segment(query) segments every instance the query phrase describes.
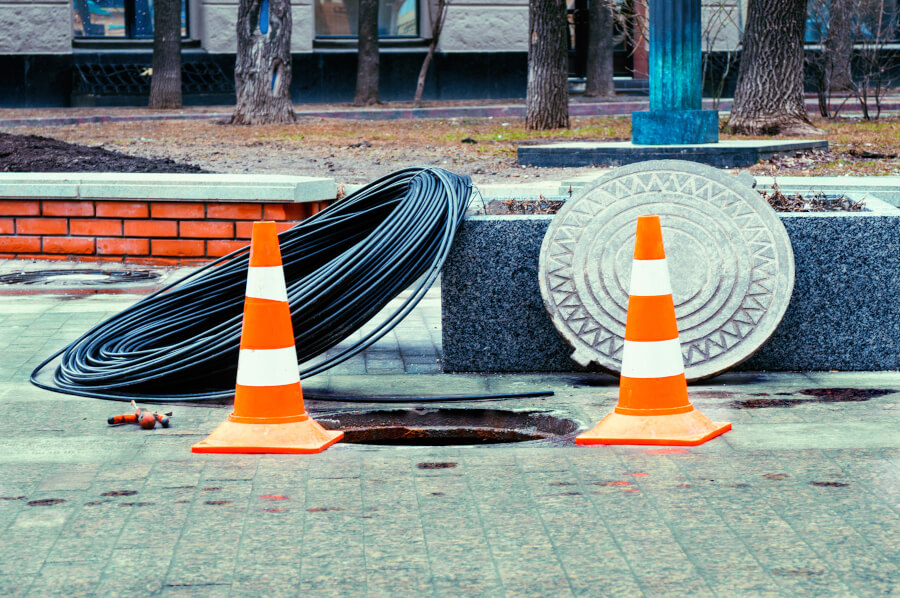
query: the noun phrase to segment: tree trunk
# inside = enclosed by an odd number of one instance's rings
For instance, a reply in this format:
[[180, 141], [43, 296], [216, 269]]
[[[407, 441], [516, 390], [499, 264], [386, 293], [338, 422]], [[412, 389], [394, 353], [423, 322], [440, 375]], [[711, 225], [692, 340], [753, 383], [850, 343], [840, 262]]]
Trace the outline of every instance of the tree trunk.
[[435, 17], [432, 21], [432, 37], [417, 80], [417, 84], [413, 102], [414, 107], [420, 107], [426, 79], [427, 73], [436, 48], [439, 42], [441, 32], [446, 14], [447, 4], [447, 0], [438, 0]]
[[568, 101], [568, 74], [566, 0], [530, 0], [528, 75], [526, 103], [526, 129], [569, 128]]
[[851, 83], [850, 59], [853, 47], [853, 0], [830, 0], [829, 12], [828, 33], [824, 46], [825, 58], [826, 80], [832, 90], [837, 91], [850, 89]]
[[290, 45], [292, 24], [289, 0], [240, 0], [238, 10], [237, 33], [238, 48], [235, 72], [235, 82], [237, 101], [230, 123], [244, 125], [293, 123], [295, 118], [290, 96], [291, 74], [291, 62]]
[[379, 55], [378, 32], [378, 0], [359, 0], [358, 35], [358, 62], [356, 87], [354, 101], [354, 105], [359, 106], [371, 105], [379, 103]]
[[166, 109], [176, 109], [182, 107], [181, 70], [181, 0], [155, 0], [154, 5], [154, 31], [152, 72], [149, 103], [149, 108]]
[[743, 48], [733, 104], [728, 126], [732, 132], [753, 135], [809, 135], [822, 133], [809, 120], [805, 106], [803, 93], [804, 71], [803, 43], [806, 13], [806, 0], [749, 0], [747, 22], [743, 39]]
[[614, 46], [613, 31], [613, 16], [612, 7], [604, 0], [589, 0], [589, 44], [587, 58], [585, 96], [589, 97], [606, 96], [614, 96], [613, 51]]

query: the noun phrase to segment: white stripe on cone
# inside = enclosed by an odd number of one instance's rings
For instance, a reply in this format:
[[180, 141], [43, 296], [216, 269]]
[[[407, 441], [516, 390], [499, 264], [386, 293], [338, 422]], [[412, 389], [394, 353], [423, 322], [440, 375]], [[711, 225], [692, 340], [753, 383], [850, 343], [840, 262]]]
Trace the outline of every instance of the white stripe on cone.
[[286, 286], [282, 266], [261, 267], [255, 266], [248, 269], [248, 273], [246, 291], [246, 297], [250, 297], [270, 300], [287, 302]]
[[299, 369], [297, 361], [296, 348], [292, 346], [287, 348], [258, 350], [248, 349], [241, 349], [239, 355], [237, 378], [237, 384], [244, 386], [280, 386], [300, 382]]
[[659, 378], [677, 375], [684, 372], [684, 367], [679, 338], [669, 340], [659, 341], [624, 341], [621, 375], [632, 378]]
[[653, 260], [646, 260], [634, 259], [632, 267], [630, 289], [630, 296], [655, 296], [668, 295], [672, 293], [669, 272], [665, 258]]

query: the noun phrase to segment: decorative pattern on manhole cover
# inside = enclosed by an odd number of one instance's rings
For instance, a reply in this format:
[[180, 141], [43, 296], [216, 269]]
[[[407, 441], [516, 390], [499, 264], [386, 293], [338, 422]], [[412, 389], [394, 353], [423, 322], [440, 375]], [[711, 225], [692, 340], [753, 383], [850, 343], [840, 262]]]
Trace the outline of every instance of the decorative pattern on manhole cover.
[[69, 269], [71, 270], [47, 270], [13, 273], [0, 276], [0, 284], [86, 286], [139, 282], [153, 280], [159, 278], [159, 273], [141, 270], [131, 271]]
[[539, 283], [545, 306], [556, 328], [575, 350], [571, 358], [583, 365], [593, 362], [616, 373], [620, 370], [637, 216], [648, 214], [660, 215], [687, 377], [693, 381], [718, 374], [749, 358], [773, 333], [787, 309], [794, 283], [794, 260], [790, 241], [780, 220], [758, 193], [732, 176], [705, 165], [665, 159], [629, 165], [601, 177], [581, 195], [567, 202], [554, 218], [543, 241], [539, 266]]

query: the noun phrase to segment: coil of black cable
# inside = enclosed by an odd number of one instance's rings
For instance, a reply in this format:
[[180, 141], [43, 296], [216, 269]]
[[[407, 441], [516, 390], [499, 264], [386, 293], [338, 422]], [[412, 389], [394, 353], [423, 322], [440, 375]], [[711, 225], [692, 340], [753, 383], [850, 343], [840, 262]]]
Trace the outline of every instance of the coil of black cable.
[[[471, 179], [441, 169], [416, 167], [396, 171], [349, 195], [279, 235], [299, 363], [314, 362], [301, 370], [301, 378], [318, 374], [360, 352], [387, 333], [414, 308], [438, 276], [472, 195]], [[39, 365], [32, 373], [30, 381], [44, 389], [78, 395], [115, 400], [151, 400], [155, 402], [222, 399], [233, 397], [249, 251], [247, 247], [217, 260], [153, 294], [98, 325]], [[318, 358], [350, 336], [415, 282], [407, 299], [368, 333], [334, 355]], [[52, 384], [37, 380], [42, 370], [58, 357], [59, 361], [52, 375]]]

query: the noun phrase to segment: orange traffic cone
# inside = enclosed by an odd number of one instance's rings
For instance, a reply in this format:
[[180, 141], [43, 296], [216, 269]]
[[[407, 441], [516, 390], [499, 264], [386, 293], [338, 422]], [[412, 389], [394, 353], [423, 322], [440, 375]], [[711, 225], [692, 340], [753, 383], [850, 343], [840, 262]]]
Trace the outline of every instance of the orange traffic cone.
[[731, 423], [713, 422], [693, 407], [688, 398], [683, 359], [680, 346], [668, 268], [663, 245], [659, 216], [640, 216], [638, 220], [621, 371], [619, 398], [616, 408], [591, 430], [577, 437], [576, 444], [699, 445], [731, 429]]
[[192, 447], [192, 453], [318, 453], [341, 439], [344, 432], [326, 430], [306, 413], [302, 396], [295, 344], [275, 222], [255, 222], [253, 226], [234, 408], [228, 418], [212, 432], [208, 438]]

